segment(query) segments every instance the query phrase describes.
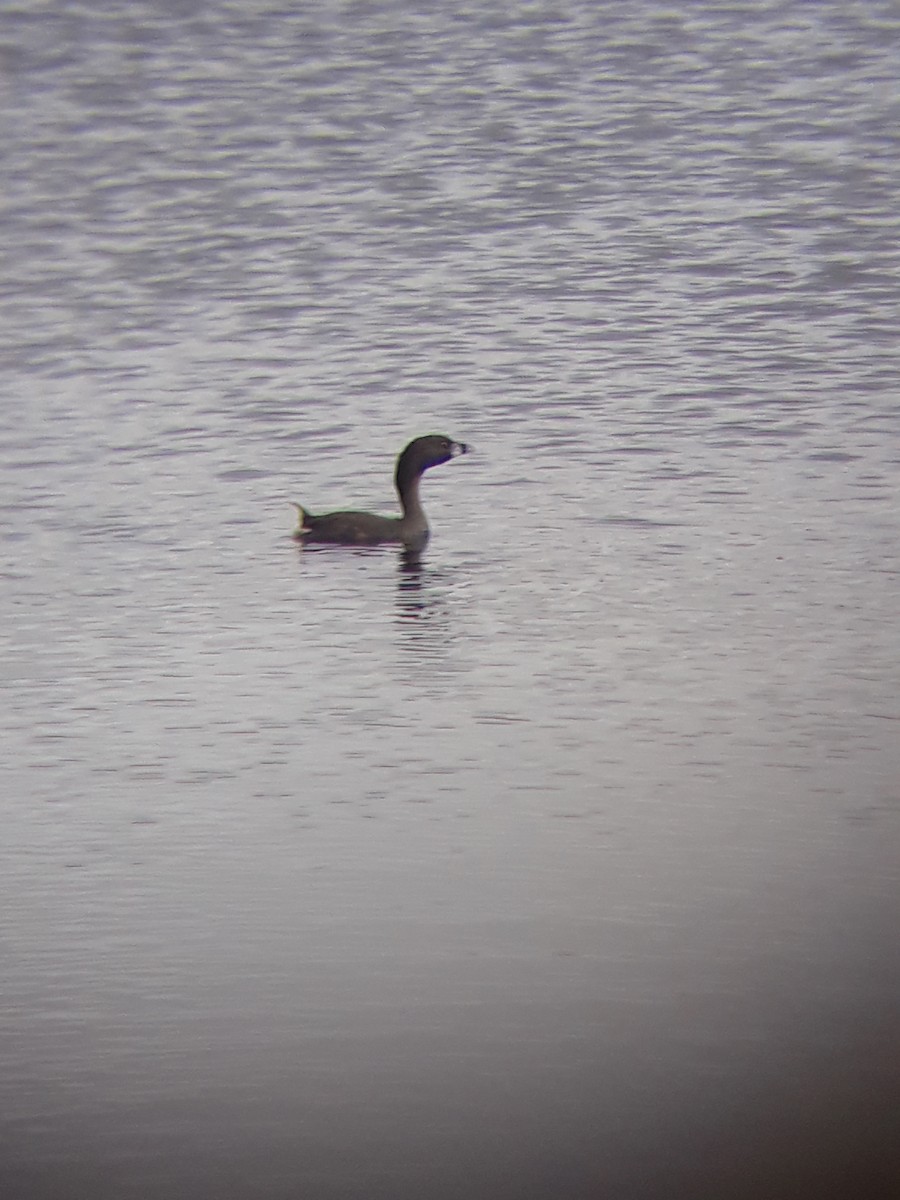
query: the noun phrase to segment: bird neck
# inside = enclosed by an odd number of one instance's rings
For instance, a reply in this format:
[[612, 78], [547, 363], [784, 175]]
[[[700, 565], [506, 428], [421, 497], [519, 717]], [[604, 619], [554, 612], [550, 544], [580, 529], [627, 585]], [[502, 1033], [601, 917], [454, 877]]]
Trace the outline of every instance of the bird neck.
[[424, 514], [421, 504], [419, 492], [421, 473], [413, 467], [401, 460], [397, 468], [395, 478], [395, 484], [399, 497], [405, 520], [424, 520]]

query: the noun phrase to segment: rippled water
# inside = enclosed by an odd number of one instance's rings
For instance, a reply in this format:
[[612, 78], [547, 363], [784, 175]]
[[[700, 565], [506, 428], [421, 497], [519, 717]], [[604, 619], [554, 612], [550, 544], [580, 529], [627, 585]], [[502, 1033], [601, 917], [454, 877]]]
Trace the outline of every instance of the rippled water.
[[[4, 835], [0, 849], [3, 1020], [0, 1059], [0, 1185], [21, 1198], [584, 1198], [894, 1196], [900, 1183], [898, 1074], [889, 1049], [896, 1018], [900, 656], [898, 652], [900, 21], [892, 3], [403, 5], [378, 0], [310, 6], [50, 5], [0, 17], [5, 162], [0, 286]], [[433, 542], [419, 565], [386, 551], [297, 550], [287, 501], [392, 510], [392, 459], [410, 437], [435, 429], [476, 448], [425, 478]]]

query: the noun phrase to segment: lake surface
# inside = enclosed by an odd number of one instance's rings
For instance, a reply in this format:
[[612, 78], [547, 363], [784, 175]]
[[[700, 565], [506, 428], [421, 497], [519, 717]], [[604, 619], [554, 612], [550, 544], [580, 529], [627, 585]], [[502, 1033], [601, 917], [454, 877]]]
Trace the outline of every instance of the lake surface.
[[[0, 1191], [16, 1200], [475, 1200], [892, 1197], [900, 1193], [897, 904], [900, 897], [900, 19], [893, 4], [371, 3], [49, 6], [0, 16], [3, 147], [0, 424], [3, 836], [0, 846]], [[409, 438], [435, 430], [473, 444], [475, 453], [429, 472], [423, 488], [433, 541], [418, 564], [385, 550], [297, 549], [288, 502], [393, 511], [392, 461]]]

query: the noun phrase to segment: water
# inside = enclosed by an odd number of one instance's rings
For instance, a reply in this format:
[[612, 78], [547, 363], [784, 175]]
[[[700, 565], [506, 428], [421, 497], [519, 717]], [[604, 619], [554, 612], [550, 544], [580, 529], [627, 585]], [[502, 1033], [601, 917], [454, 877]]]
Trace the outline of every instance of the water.
[[[897, 1071], [889, 1051], [897, 1004], [898, 633], [899, 22], [892, 4], [403, 6], [376, 0], [301, 8], [60, 5], [3, 14], [2, 537], [6, 551], [0, 611], [4, 642], [0, 1185], [14, 1198], [481, 1198], [895, 1195], [900, 1178]], [[392, 460], [407, 439], [431, 430], [472, 442], [477, 453], [430, 472], [424, 488], [433, 541], [420, 565], [393, 552], [297, 551], [287, 502], [391, 511]]]

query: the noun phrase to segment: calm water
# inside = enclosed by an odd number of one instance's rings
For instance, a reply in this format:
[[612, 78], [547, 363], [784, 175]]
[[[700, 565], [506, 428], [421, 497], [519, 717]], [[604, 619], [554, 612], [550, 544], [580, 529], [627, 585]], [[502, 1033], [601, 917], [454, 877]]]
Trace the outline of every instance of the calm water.
[[[3, 829], [1, 851], [0, 1191], [16, 1200], [475, 1200], [890, 1197], [900, 1188], [900, 1088], [896, 1055], [900, 762], [900, 358], [900, 18], [890, 2], [746, 5], [369, 3], [154, 5], [8, 7], [0, 20], [4, 164], [0, 422]], [[435, 429], [472, 443], [477, 453], [431, 472], [424, 488], [433, 542], [418, 567], [386, 551], [297, 551], [287, 501], [392, 510], [392, 459], [410, 437]]]

